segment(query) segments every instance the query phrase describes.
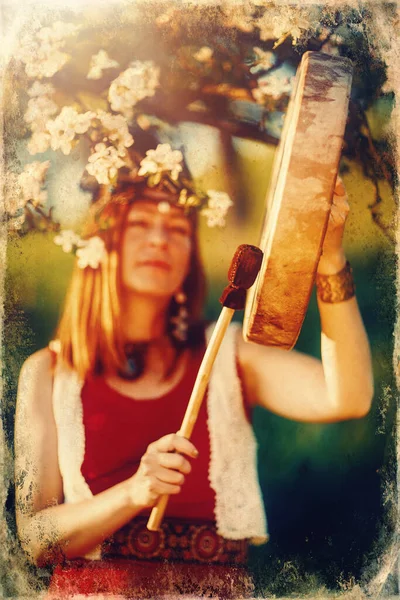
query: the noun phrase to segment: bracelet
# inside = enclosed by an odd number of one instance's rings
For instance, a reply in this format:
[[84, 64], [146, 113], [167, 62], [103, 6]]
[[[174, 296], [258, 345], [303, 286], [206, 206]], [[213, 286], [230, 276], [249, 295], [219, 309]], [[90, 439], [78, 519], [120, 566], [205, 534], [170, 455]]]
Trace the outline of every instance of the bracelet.
[[331, 275], [317, 274], [316, 277], [317, 297], [322, 301], [328, 303], [338, 303], [349, 299], [355, 295], [355, 286], [351, 267], [349, 262], [347, 261], [343, 269], [337, 273]]

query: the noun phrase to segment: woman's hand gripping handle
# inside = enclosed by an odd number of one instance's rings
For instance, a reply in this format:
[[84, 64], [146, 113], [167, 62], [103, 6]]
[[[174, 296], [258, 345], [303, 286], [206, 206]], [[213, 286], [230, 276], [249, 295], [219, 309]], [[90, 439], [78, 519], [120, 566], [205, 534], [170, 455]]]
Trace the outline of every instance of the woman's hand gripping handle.
[[153, 507], [163, 495], [179, 494], [185, 481], [185, 476], [191, 472], [191, 464], [186, 457], [197, 458], [198, 452], [194, 445], [187, 439], [177, 434], [168, 434], [150, 444], [142, 457], [138, 470], [131, 479], [131, 492], [133, 501], [142, 508]]

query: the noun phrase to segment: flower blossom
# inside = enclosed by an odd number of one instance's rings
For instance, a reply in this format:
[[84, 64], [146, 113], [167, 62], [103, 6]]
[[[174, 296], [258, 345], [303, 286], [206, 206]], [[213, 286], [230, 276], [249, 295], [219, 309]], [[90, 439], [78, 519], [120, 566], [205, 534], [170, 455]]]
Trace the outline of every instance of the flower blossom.
[[74, 246], [78, 246], [82, 239], [72, 230], [62, 230], [58, 235], [54, 237], [54, 244], [61, 246], [63, 251], [67, 253], [71, 252]]
[[266, 11], [263, 16], [258, 19], [256, 23], [260, 31], [260, 39], [264, 41], [271, 39], [275, 39], [280, 40], [291, 35], [293, 45], [295, 45], [302, 34], [310, 28], [310, 24], [308, 20], [297, 11], [296, 12], [284, 10], [286, 11], [277, 11], [272, 17], [270, 11]]
[[78, 258], [78, 267], [83, 269], [89, 266], [94, 269], [98, 268], [98, 267], [104, 256], [105, 252], [105, 244], [103, 240], [99, 236], [95, 236], [86, 240], [82, 240], [78, 243], [81, 247], [77, 250], [76, 254]]
[[40, 162], [36, 161], [25, 166], [23, 172], [18, 175], [12, 172], [7, 173], [4, 186], [4, 205], [6, 212], [10, 215], [14, 215], [24, 208], [27, 202], [30, 201], [36, 206], [44, 203], [47, 199], [47, 192], [42, 189], [50, 162]]
[[24, 206], [29, 200], [36, 206], [46, 202], [47, 198], [47, 192], [42, 189], [45, 179], [47, 171], [50, 165], [50, 161], [40, 162], [35, 160], [35, 162], [25, 165], [24, 170], [18, 177], [18, 184], [21, 190]]
[[24, 120], [32, 126], [32, 124], [34, 129], [43, 131], [45, 128], [46, 120], [58, 112], [58, 105], [52, 101], [50, 97], [46, 95], [39, 96], [33, 97], [28, 101], [28, 108], [24, 115]]
[[133, 136], [129, 133], [127, 119], [122, 115], [114, 115], [101, 110], [99, 110], [96, 116], [107, 131], [105, 138], [116, 144], [118, 149], [130, 147], [134, 142]]
[[[28, 152], [32, 155], [45, 152], [50, 146], [50, 142], [51, 138], [50, 134], [45, 131], [34, 131], [31, 137], [28, 142], [27, 146]], [[36, 124], [33, 125], [36, 127]]]
[[183, 159], [182, 153], [178, 150], [172, 150], [170, 144], [159, 144], [155, 150], [151, 149], [146, 152], [146, 157], [141, 161], [138, 175], [147, 175], [165, 172], [170, 170], [172, 179], [177, 180], [179, 174], [182, 170], [181, 163]]
[[40, 29], [36, 34], [37, 38], [41, 40], [44, 43], [56, 44], [62, 47], [65, 45], [65, 38], [75, 35], [80, 31], [80, 25], [75, 25], [71, 23], [65, 23], [61, 21], [58, 21], [53, 23], [51, 27], [45, 27]]
[[112, 82], [109, 89], [108, 97], [111, 107], [114, 111], [119, 112], [130, 118], [133, 113], [133, 108], [138, 102], [146, 97], [153, 96], [156, 88], [159, 84], [159, 68], [155, 66], [152, 61], [135, 61]]
[[54, 94], [55, 90], [54, 86], [50, 83], [42, 83], [39, 81], [34, 81], [33, 85], [26, 91], [31, 98], [43, 96], [51, 96]]
[[125, 165], [125, 163], [122, 159], [117, 149], [113, 146], [107, 146], [103, 142], [95, 145], [95, 151], [88, 159], [89, 163], [86, 167], [87, 172], [91, 175], [95, 177], [99, 184], [109, 184], [116, 175], [119, 168]]
[[100, 79], [103, 74], [103, 70], [120, 66], [118, 62], [110, 58], [108, 54], [105, 50], [101, 49], [98, 53], [92, 56], [90, 64], [89, 71], [87, 75], [87, 79]]
[[27, 147], [30, 154], [35, 154], [45, 152], [50, 146], [51, 137], [46, 126], [50, 116], [51, 117], [58, 112], [58, 107], [51, 97], [55, 91], [53, 85], [49, 83], [43, 84], [36, 80], [27, 92], [30, 97], [27, 110], [24, 115], [24, 119], [30, 126], [32, 135], [28, 142]]
[[245, 5], [237, 4], [239, 5], [231, 6], [227, 5], [223, 7], [223, 11], [225, 16], [224, 23], [229, 28], [236, 28], [246, 33], [251, 33], [254, 29], [254, 20], [253, 18], [254, 8], [251, 4]]
[[205, 63], [210, 61], [213, 55], [213, 51], [210, 47], [206, 46], [202, 46], [193, 56], [196, 60], [200, 62]]
[[65, 46], [65, 38], [77, 33], [79, 26], [58, 21], [50, 27], [46, 27], [41, 29], [34, 34], [28, 34], [23, 37], [20, 43], [19, 48], [16, 54], [16, 58], [25, 64], [25, 71], [28, 77], [40, 79], [44, 77], [51, 77], [63, 67], [71, 56], [59, 50]]
[[275, 63], [275, 55], [269, 51], [265, 51], [258, 47], [254, 47], [253, 50], [256, 56], [255, 64], [250, 69], [250, 73], [255, 73], [261, 70], [267, 70], [271, 68]]
[[258, 103], [262, 104], [264, 101], [266, 96], [270, 96], [275, 99], [279, 99], [282, 95], [291, 93], [292, 81], [290, 77], [279, 77], [276, 73], [265, 78], [258, 79], [258, 88], [252, 90], [253, 96]]
[[86, 133], [91, 123], [92, 119], [96, 116], [94, 112], [89, 111], [80, 115], [72, 106], [64, 106], [59, 115], [53, 120], [47, 122], [46, 125], [47, 130], [50, 135], [50, 144], [53, 151], [60, 149], [65, 155], [69, 154], [72, 148], [72, 144], [76, 134], [81, 134]]
[[201, 214], [207, 218], [207, 226], [212, 227], [218, 226], [222, 228], [225, 224], [225, 218], [229, 208], [233, 205], [233, 203], [228, 194], [224, 192], [213, 190], [208, 190], [207, 194], [209, 198], [207, 207], [201, 210]]

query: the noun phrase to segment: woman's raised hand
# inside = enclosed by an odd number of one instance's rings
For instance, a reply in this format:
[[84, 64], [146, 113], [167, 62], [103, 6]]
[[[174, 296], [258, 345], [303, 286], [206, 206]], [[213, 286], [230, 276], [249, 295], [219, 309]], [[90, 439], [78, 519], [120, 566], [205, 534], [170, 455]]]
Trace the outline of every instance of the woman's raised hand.
[[336, 182], [333, 196], [333, 200], [327, 229], [323, 244], [322, 253], [318, 266], [318, 272], [322, 274], [333, 274], [338, 272], [344, 267], [346, 260], [343, 245], [343, 239], [345, 224], [350, 210], [347, 192], [341, 179], [338, 175]]
[[185, 481], [185, 476], [191, 472], [191, 464], [184, 455], [195, 459], [198, 455], [198, 451], [190, 441], [177, 434], [168, 434], [149, 445], [141, 460], [138, 470], [128, 481], [132, 502], [137, 506], [145, 508], [154, 506], [162, 494], [177, 494], [181, 491], [181, 487]]

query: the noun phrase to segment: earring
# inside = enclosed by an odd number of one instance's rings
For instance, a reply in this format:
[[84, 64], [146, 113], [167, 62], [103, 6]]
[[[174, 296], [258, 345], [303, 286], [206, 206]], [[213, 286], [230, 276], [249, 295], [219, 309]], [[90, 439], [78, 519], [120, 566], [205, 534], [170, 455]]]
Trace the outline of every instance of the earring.
[[178, 341], [183, 342], [187, 341], [188, 323], [188, 318], [189, 314], [187, 308], [184, 306], [187, 300], [187, 296], [181, 290], [175, 294], [174, 299], [179, 306], [178, 312], [176, 316], [171, 318], [170, 320], [173, 326], [172, 334]]

